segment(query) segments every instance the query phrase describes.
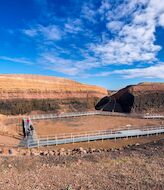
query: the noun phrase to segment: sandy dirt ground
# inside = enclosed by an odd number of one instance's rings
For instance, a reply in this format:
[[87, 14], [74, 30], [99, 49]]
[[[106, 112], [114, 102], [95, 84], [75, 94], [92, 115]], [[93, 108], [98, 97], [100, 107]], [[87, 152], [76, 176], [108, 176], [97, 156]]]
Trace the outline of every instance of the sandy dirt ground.
[[131, 118], [122, 117], [102, 116], [87, 116], [83, 117], [69, 118], [50, 120], [41, 120], [36, 122], [35, 120], [34, 125], [34, 127], [38, 136], [54, 136], [55, 134], [83, 132], [89, 132], [99, 130], [104, 130], [113, 129], [124, 128], [128, 125], [131, 125], [132, 128], [148, 126], [158, 126], [162, 124], [162, 120], [151, 120]]
[[85, 155], [59, 156], [38, 156], [30, 157], [26, 156], [20, 157], [0, 157], [0, 190], [16, 190], [14, 189], [22, 190], [164, 190], [164, 140], [151, 143], [120, 150], [101, 153], [93, 153]]
[[0, 144], [1, 146], [4, 145], [8, 146], [17, 145], [20, 141], [22, 138], [22, 128], [20, 124], [21, 124], [21, 120], [11, 116], [12, 117], [8, 117], [6, 116], [0, 115]]
[[[117, 129], [123, 127], [123, 129], [127, 125], [131, 125], [132, 128], [138, 127], [149, 126], [157, 126], [161, 125], [164, 121], [160, 120], [148, 120], [132, 118], [119, 117], [103, 116], [87, 116], [83, 117], [69, 118], [60, 119], [48, 120], [44, 120], [34, 121], [33, 124], [36, 131], [36, 133], [38, 137], [49, 136], [53, 136], [65, 133], [71, 133], [88, 132], [100, 130]], [[13, 118], [1, 116], [0, 119], [0, 145], [4, 145], [9, 146], [12, 144], [15, 145], [19, 144], [21, 139], [22, 139], [22, 132], [21, 121], [22, 120]]]

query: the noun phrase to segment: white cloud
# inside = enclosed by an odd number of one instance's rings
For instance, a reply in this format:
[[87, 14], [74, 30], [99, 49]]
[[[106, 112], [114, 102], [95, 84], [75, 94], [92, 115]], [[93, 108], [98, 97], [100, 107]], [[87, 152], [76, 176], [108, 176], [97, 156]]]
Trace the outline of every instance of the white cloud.
[[37, 35], [37, 30], [35, 29], [24, 29], [23, 32], [25, 34], [28, 36], [33, 37]]
[[153, 78], [164, 79], [164, 63], [162, 62], [148, 67], [142, 68], [127, 69], [119, 70], [109, 71], [105, 71], [93, 74], [94, 75], [85, 75], [90, 77], [93, 76], [102, 77], [106, 77], [112, 75], [118, 75], [122, 76], [122, 77], [127, 79], [136, 78]]
[[164, 27], [164, 12], [159, 18], [159, 25], [163, 27]]
[[29, 29], [25, 29], [24, 28], [23, 33], [31, 37], [40, 36], [41, 36], [46, 40], [60, 40], [62, 36], [62, 31], [55, 25], [50, 25], [46, 26], [40, 25], [38, 25], [34, 27]]
[[96, 12], [93, 7], [91, 3], [84, 3], [81, 10], [81, 17], [84, 18], [89, 21], [93, 23], [96, 23], [97, 22], [96, 18], [95, 18], [97, 13]]
[[106, 11], [108, 11], [111, 7], [110, 2], [109, 4], [109, 0], [102, 0], [101, 2], [101, 6], [99, 8], [97, 12], [101, 15], [101, 19], [105, 19], [104, 18]]
[[112, 72], [112, 74], [120, 74], [125, 78], [155, 78], [164, 79], [164, 63], [160, 63], [156, 65], [155, 65], [145, 68], [128, 69], [126, 70], [117, 70]]
[[123, 24], [123, 22], [119, 21], [112, 21], [108, 23], [107, 24], [107, 28], [112, 31], [118, 31], [122, 28]]
[[[156, 55], [161, 48], [160, 46], [155, 44], [156, 37], [155, 36], [155, 30], [158, 25], [159, 24], [163, 26], [164, 1], [157, 0], [159, 1], [149, 0], [128, 0], [123, 3], [116, 6], [116, 8], [110, 9], [108, 10], [106, 20], [108, 20], [107, 27], [110, 32], [114, 33], [114, 37], [110, 39], [108, 38], [103, 44], [101, 43], [91, 46], [91, 50], [93, 50], [97, 56], [99, 56], [104, 63], [108, 65], [113, 64], [134, 64], [134, 62], [152, 62], [157, 60]], [[124, 26], [122, 20], [127, 20]], [[158, 22], [159, 18], [159, 23]]]
[[[61, 57], [56, 56], [48, 53], [44, 53], [38, 61], [38, 62], [43, 64], [45, 68], [46, 69], [47, 69], [63, 73], [69, 75], [73, 76], [85, 74], [85, 72], [92, 68], [96, 68], [100, 65], [95, 58], [87, 56], [85, 60], [78, 61], [80, 60], [65, 59]], [[94, 67], [93, 65], [94, 62]]]
[[65, 32], [72, 33], [76, 34], [77, 33], [81, 31], [83, 31], [83, 25], [81, 20], [79, 19], [71, 19], [69, 18], [65, 24], [64, 27], [65, 25]]

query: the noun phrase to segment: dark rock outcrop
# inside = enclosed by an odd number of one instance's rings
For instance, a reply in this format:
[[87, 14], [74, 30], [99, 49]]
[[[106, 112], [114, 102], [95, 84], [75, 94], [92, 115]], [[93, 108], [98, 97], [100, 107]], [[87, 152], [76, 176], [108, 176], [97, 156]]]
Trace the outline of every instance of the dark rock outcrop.
[[129, 113], [133, 112], [140, 113], [160, 113], [158, 112], [164, 113], [164, 83], [139, 83], [141, 84], [128, 86], [120, 90], [116, 93], [110, 96], [107, 96], [103, 98], [99, 101], [95, 107], [97, 110], [110, 111], [120, 112]]

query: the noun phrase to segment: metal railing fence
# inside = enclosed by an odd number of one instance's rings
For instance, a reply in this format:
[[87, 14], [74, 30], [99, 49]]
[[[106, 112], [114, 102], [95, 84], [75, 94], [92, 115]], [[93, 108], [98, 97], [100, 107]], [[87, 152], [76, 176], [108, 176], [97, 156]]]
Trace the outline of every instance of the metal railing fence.
[[110, 130], [96, 131], [88, 132], [72, 133], [68, 133], [60, 134], [53, 136], [42, 137], [38, 138], [34, 138], [30, 137], [31, 138], [27, 139], [27, 147], [36, 147], [54, 145], [65, 144], [69, 143], [82, 142], [97, 140], [113, 139], [129, 137], [140, 136], [155, 134], [160, 134], [164, 133], [164, 126], [160, 126], [156, 127], [152, 126], [146, 126], [148, 127], [139, 128], [135, 128], [131, 129], [127, 128], [122, 128], [115, 130]]

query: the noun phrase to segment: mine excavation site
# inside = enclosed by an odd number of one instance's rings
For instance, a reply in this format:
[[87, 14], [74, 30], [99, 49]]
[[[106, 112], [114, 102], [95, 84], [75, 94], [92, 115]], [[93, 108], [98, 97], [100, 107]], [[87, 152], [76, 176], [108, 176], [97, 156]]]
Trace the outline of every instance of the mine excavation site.
[[0, 190], [164, 190], [164, 0], [0, 0]]
[[[114, 93], [101, 87], [86, 85], [62, 78], [31, 75], [0, 75], [0, 162], [1, 166], [0, 171], [0, 189], [10, 190], [11, 189], [46, 189], [98, 189], [130, 189], [133, 185], [133, 189], [163, 189], [164, 180], [163, 166], [164, 152], [163, 148], [164, 128], [164, 83], [145, 83], [129, 86]], [[30, 177], [35, 183], [31, 183]], [[20, 181], [23, 176], [24, 181]]]

